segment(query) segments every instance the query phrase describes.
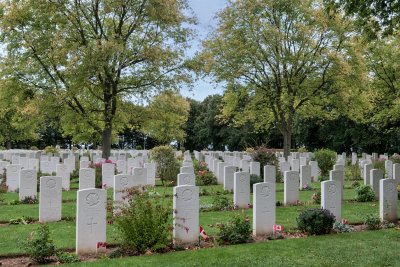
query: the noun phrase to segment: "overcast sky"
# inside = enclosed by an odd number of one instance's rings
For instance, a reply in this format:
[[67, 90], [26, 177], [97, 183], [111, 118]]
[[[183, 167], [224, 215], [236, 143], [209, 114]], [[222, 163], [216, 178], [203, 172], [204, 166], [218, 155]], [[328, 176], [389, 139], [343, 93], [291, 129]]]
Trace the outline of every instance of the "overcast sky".
[[[198, 24], [194, 27], [196, 30], [198, 35], [195, 41], [193, 42], [192, 47], [188, 53], [189, 56], [193, 56], [196, 51], [200, 50], [200, 40], [205, 38], [210, 31], [214, 28], [216, 28], [216, 21], [214, 18], [216, 12], [224, 8], [226, 4], [226, 0], [188, 0], [189, 4], [198, 20]], [[189, 91], [185, 88], [182, 88], [181, 92], [183, 96], [185, 96], [201, 101], [209, 95], [216, 94], [222, 94], [223, 90], [222, 86], [214, 84], [207, 80], [202, 80], [195, 83], [193, 91]]]

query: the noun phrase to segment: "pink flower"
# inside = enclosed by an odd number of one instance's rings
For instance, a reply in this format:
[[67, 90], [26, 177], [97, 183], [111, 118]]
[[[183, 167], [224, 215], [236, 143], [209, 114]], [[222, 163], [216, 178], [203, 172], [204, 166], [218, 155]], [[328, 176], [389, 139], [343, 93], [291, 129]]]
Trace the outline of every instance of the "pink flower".
[[228, 225], [232, 224], [230, 223], [232, 222], [227, 222]]
[[127, 199], [123, 196], [122, 199], [123, 200]]
[[312, 199], [315, 199], [316, 196], [315, 193], [312, 195]]
[[246, 223], [247, 222], [251, 221], [249, 219], [245, 219]]
[[30, 235], [32, 237], [34, 235], [34, 231], [32, 231]]
[[242, 209], [242, 214], [244, 214], [244, 209]]
[[106, 187], [108, 185], [105, 183], [104, 182], [103, 187]]
[[220, 223], [216, 223], [216, 226], [220, 226]]

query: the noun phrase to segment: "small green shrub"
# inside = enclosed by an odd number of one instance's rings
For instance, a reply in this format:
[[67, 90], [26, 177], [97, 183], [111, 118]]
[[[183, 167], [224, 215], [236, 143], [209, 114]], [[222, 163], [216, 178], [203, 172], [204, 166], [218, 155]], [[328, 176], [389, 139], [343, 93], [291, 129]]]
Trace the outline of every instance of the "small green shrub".
[[19, 204], [38, 204], [39, 202], [36, 196], [32, 197], [28, 196], [29, 197], [26, 197], [22, 200], [21, 200]]
[[[261, 145], [255, 150], [250, 153], [251, 159], [255, 162], [259, 162], [261, 167], [262, 166], [271, 165], [276, 166], [276, 169], [278, 169], [278, 162], [275, 154], [275, 150], [270, 149], [265, 145]], [[263, 177], [263, 172], [261, 172], [261, 177]]]
[[244, 243], [251, 239], [251, 228], [250, 221], [247, 216], [242, 215], [238, 214], [233, 216], [232, 216], [231, 220], [225, 224], [221, 223], [217, 223], [217, 227], [219, 227], [219, 237], [221, 241], [226, 242], [231, 244], [235, 244]]
[[53, 153], [58, 153], [59, 151], [59, 149], [55, 147], [51, 146], [46, 146], [44, 150], [46, 153], [51, 153], [55, 154]]
[[31, 146], [30, 149], [31, 150], [40, 150], [35, 146]]
[[359, 180], [361, 180], [362, 179], [361, 175], [361, 171], [358, 165], [352, 165], [350, 164], [345, 170], [345, 176], [350, 179]]
[[327, 210], [318, 208], [316, 209], [310, 209], [306, 211], [302, 211], [297, 219], [296, 218], [297, 223], [297, 227], [300, 231], [308, 233], [309, 236], [314, 234], [319, 235], [328, 233], [332, 230], [333, 224], [335, 220], [335, 216]]
[[318, 167], [320, 168], [321, 172], [321, 176], [327, 176], [329, 175], [329, 171], [332, 170], [334, 165], [336, 161], [336, 155], [334, 151], [327, 149], [321, 149], [316, 151], [315, 151], [311, 159], [311, 161], [317, 161], [318, 163]]
[[318, 192], [313, 194], [311, 198], [312, 198], [315, 204], [321, 204], [321, 193], [320, 191]]
[[253, 174], [251, 174], [250, 177], [250, 189], [251, 193], [253, 190], [253, 186], [254, 184], [264, 182], [264, 179], [260, 176]]
[[23, 216], [17, 219], [11, 219], [9, 222], [10, 225], [25, 225], [29, 224], [35, 220], [31, 217], [27, 216]]
[[40, 226], [37, 232], [31, 232], [31, 238], [29, 238], [25, 241], [20, 241], [19, 244], [22, 249], [24, 249], [25, 253], [29, 256], [29, 258], [39, 263], [45, 263], [50, 261], [50, 257], [56, 254], [56, 250], [55, 246], [50, 238], [50, 233], [48, 225], [44, 224], [45, 225]]
[[154, 148], [150, 152], [151, 158], [157, 163], [157, 167], [156, 172], [158, 177], [160, 177], [163, 184], [174, 185], [176, 184], [177, 176], [180, 171], [180, 166], [178, 161], [175, 157], [175, 152], [172, 147], [168, 146], [159, 146]]
[[379, 216], [373, 214], [369, 214], [364, 217], [364, 224], [366, 225], [367, 229], [372, 230], [377, 230], [381, 228], [381, 221], [379, 217]]
[[211, 171], [206, 170], [204, 171], [200, 171], [196, 173], [196, 185], [198, 186], [213, 185], [217, 185], [217, 179]]
[[361, 185], [359, 181], [358, 180], [354, 180], [351, 184], [351, 188], [356, 188], [360, 186]]
[[387, 160], [383, 159], [377, 159], [373, 161], [373, 169], [379, 169], [383, 171], [384, 174], [385, 172], [385, 161]]
[[352, 232], [354, 229], [350, 226], [348, 224], [344, 224], [343, 222], [336, 221], [333, 226], [334, 231], [337, 233], [341, 233]]
[[[70, 180], [77, 179], [79, 179], [79, 169], [74, 169], [76, 170], [73, 170], [70, 176]], [[85, 166], [84, 168], [86, 168]]]
[[70, 253], [61, 251], [57, 251], [56, 255], [57, 259], [58, 262], [63, 264], [70, 263], [78, 262], [81, 260], [74, 254]]
[[234, 206], [233, 201], [229, 200], [229, 199], [227, 196], [219, 194], [217, 194], [213, 196], [212, 209], [212, 210], [216, 211], [229, 210], [234, 208]]
[[392, 164], [396, 163], [400, 163], [400, 155], [396, 154], [394, 154], [391, 158], [390, 156], [390, 160], [394, 163]]
[[361, 202], [367, 202], [375, 200], [375, 193], [371, 186], [369, 185], [361, 185], [355, 189], [356, 191], [356, 201]]
[[170, 225], [169, 220], [171, 216], [171, 205], [170, 200], [163, 198], [153, 198], [145, 187], [141, 188], [133, 187], [126, 190], [127, 195], [128, 205], [121, 207], [121, 212], [114, 216], [114, 223], [118, 234], [118, 238], [120, 241], [123, 248], [141, 253], [145, 253], [148, 249], [155, 251], [165, 248], [170, 241]]
[[143, 150], [142, 146], [140, 145], [138, 145], [134, 148], [137, 150]]

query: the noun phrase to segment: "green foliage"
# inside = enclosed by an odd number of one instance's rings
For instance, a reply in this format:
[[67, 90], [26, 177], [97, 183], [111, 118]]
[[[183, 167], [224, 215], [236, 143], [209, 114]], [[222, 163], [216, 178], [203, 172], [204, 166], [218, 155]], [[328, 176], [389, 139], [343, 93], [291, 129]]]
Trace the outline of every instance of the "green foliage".
[[357, 164], [353, 165], [350, 164], [346, 169], [346, 174], [347, 178], [353, 179], [356, 180], [360, 180], [362, 179], [361, 175], [361, 171], [358, 165]]
[[37, 150], [39, 149], [35, 146], [31, 146], [30, 149], [31, 150]]
[[320, 168], [321, 172], [321, 176], [327, 176], [329, 175], [329, 171], [332, 170], [334, 165], [336, 161], [336, 155], [334, 151], [326, 149], [321, 149], [316, 151], [315, 151], [311, 159], [311, 161], [317, 161], [318, 163], [318, 167]]
[[[271, 149], [268, 149], [266, 145], [261, 145], [255, 150], [250, 154], [253, 161], [258, 162], [259, 162], [262, 169], [264, 165], [265, 166], [268, 165], [277, 166], [278, 162], [275, 153], [275, 151]], [[261, 171], [261, 177], [263, 177], [263, 171]]]
[[[90, 168], [94, 168], [95, 170], [95, 188], [101, 188], [103, 187], [102, 182], [102, 162], [98, 163], [93, 163], [89, 165]], [[79, 176], [79, 171], [78, 173], [78, 178]]]
[[250, 177], [250, 189], [251, 193], [253, 190], [253, 186], [254, 184], [264, 182], [264, 179], [260, 176], [253, 174], [251, 174]]
[[134, 148], [137, 150], [142, 150], [143, 149], [141, 145], [138, 145]]
[[50, 232], [48, 224], [43, 224], [45, 225], [40, 226], [37, 232], [32, 232], [31, 237], [26, 240], [20, 242], [19, 244], [21, 248], [25, 250], [25, 252], [29, 257], [31, 259], [39, 263], [45, 263], [50, 261], [50, 257], [56, 254], [56, 250], [55, 246], [50, 238]]
[[203, 171], [200, 171], [196, 173], [196, 184], [197, 186], [212, 185], [217, 185], [217, 179], [213, 173], [207, 170]]
[[368, 230], [377, 230], [381, 228], [381, 222], [380, 217], [374, 214], [369, 214], [364, 217], [364, 223], [366, 226]]
[[78, 262], [81, 260], [74, 254], [62, 251], [57, 251], [56, 254], [57, 261], [62, 264]]
[[20, 200], [20, 203], [18, 204], [38, 204], [39, 202], [39, 201], [36, 196], [32, 197], [28, 196], [28, 197], [23, 198], [25, 199]]
[[390, 160], [394, 163], [392, 164], [396, 163], [400, 163], [400, 155], [398, 154], [394, 154], [391, 158], [390, 156]]
[[373, 169], [379, 169], [383, 171], [384, 174], [385, 172], [385, 159], [376, 159], [378, 160], [373, 160]]
[[358, 180], [354, 180], [351, 184], [352, 189], [353, 188], [356, 188], [360, 186], [361, 185], [359, 181]]
[[347, 224], [342, 223], [344, 222], [335, 221], [334, 225], [333, 223], [333, 228], [336, 233], [341, 233], [352, 232], [354, 229], [350, 226]]
[[121, 206], [121, 212], [114, 217], [114, 222], [122, 247], [134, 251], [141, 253], [145, 252], [149, 249], [153, 251], [164, 249], [170, 241], [170, 224], [169, 220], [171, 216], [171, 203], [166, 201], [162, 198], [152, 198], [146, 187], [141, 188], [133, 187], [126, 190], [126, 197], [129, 204]]
[[297, 223], [297, 227], [300, 231], [308, 233], [310, 235], [317, 234], [315, 235], [328, 234], [332, 230], [333, 224], [335, 220], [335, 216], [327, 210], [318, 208], [316, 209], [311, 209], [301, 212], [298, 218], [296, 219]]
[[232, 216], [229, 222], [225, 224], [221, 223], [216, 225], [219, 227], [219, 237], [221, 241], [226, 242], [230, 244], [235, 244], [244, 243], [251, 239], [251, 228], [250, 221], [247, 216], [239, 214]]
[[58, 153], [59, 151], [59, 149], [55, 147], [51, 146], [46, 146], [44, 149], [45, 152], [47, 153], [51, 153], [55, 154], [53, 153]]
[[169, 146], [159, 146], [154, 148], [150, 151], [150, 155], [153, 160], [157, 163], [157, 168], [156, 173], [157, 177], [160, 177], [163, 184], [173, 185], [176, 184], [177, 176], [180, 170], [180, 166], [178, 161], [175, 157], [175, 151]]
[[321, 193], [320, 191], [315, 193], [312, 195], [312, 198], [315, 204], [321, 204]]
[[[71, 174], [70, 176], [70, 180], [77, 179], [79, 179], [79, 167], [78, 169], [74, 169]], [[83, 167], [86, 168], [88, 167]]]
[[233, 201], [228, 198], [227, 196], [220, 194], [217, 193], [217, 194], [213, 196], [212, 206], [212, 210], [216, 211], [229, 210], [233, 209], [234, 207]]
[[366, 202], [373, 201], [375, 198], [375, 193], [371, 186], [369, 185], [362, 185], [356, 188], [356, 201], [362, 202]]
[[193, 162], [194, 172], [197, 173], [201, 171], [207, 171], [208, 169], [207, 163], [200, 161], [194, 160]]
[[11, 219], [9, 222], [10, 225], [26, 225], [32, 223], [34, 220], [34, 218], [27, 216], [22, 216], [21, 218], [15, 219]]

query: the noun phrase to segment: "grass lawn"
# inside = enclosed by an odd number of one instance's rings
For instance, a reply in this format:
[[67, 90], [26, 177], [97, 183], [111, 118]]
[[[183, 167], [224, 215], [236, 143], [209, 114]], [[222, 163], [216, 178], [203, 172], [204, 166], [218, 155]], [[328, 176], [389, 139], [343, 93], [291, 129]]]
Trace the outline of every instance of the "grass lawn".
[[400, 230], [385, 230], [318, 236], [296, 239], [277, 240], [273, 241], [196, 250], [178, 252], [116, 259], [105, 259], [92, 262], [72, 264], [75, 266], [161, 266], [207, 266], [400, 266]]

